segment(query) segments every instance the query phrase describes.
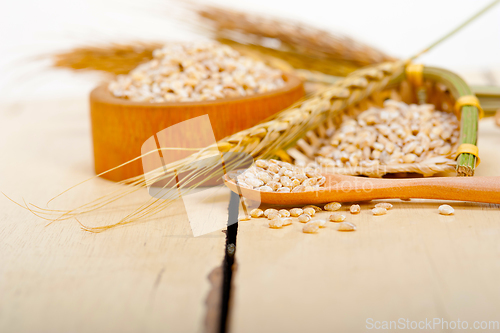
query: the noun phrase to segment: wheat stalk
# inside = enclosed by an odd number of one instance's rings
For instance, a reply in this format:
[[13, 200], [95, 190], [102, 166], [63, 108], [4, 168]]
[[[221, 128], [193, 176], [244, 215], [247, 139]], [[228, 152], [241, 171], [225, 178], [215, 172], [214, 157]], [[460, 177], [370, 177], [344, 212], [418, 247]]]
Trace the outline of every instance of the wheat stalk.
[[56, 54], [52, 57], [54, 67], [63, 68], [67, 68], [75, 70], [96, 70], [111, 73], [116, 75], [121, 74], [126, 74], [136, 67], [140, 64], [149, 61], [153, 58], [152, 52], [156, 49], [161, 48], [163, 44], [156, 42], [133, 42], [129, 43], [112, 43], [107, 45], [87, 46], [78, 47], [69, 51]]
[[233, 135], [220, 141], [218, 145], [223, 145], [228, 151], [249, 153], [252, 157], [269, 158], [278, 150], [285, 149], [291, 145], [310, 129], [319, 125], [328, 118], [333, 116], [345, 108], [355, 104], [373, 93], [381, 90], [394, 78], [403, 73], [404, 64], [401, 60], [382, 64], [372, 67], [359, 70], [344, 79], [338, 81], [328, 88], [314, 95], [308, 99], [304, 100], [277, 114], [268, 121]]
[[[304, 59], [308, 57], [312, 59], [321, 59], [333, 61], [348, 61], [357, 67], [390, 61], [395, 59], [376, 49], [345, 36], [338, 35], [298, 22], [280, 20], [272, 18], [249, 14], [212, 6], [207, 6], [200, 9], [195, 9], [200, 17], [204, 19], [205, 26], [213, 30], [216, 39], [229, 40], [236, 42], [258, 46], [269, 49], [299, 55]], [[269, 38], [276, 40], [276, 45], [269, 46]]]
[[[207, 163], [201, 170], [197, 162], [215, 157], [228, 152], [248, 154], [255, 158], [266, 158], [273, 157], [277, 151], [290, 147], [309, 130], [321, 124], [328, 118], [336, 115], [342, 110], [359, 102], [369, 96], [384, 89], [391, 81], [403, 74], [404, 64], [401, 60], [382, 64], [357, 71], [345, 78], [338, 81], [328, 88], [278, 113], [270, 120], [232, 135], [181, 160], [171, 163], [140, 176], [118, 183], [129, 185], [114, 192], [74, 209], [66, 211], [57, 211], [41, 208], [31, 204], [25, 206], [35, 214], [53, 222], [77, 217], [83, 214], [100, 209], [151, 184], [161, 181], [165, 181], [164, 189], [176, 185], [176, 174], [188, 174], [177, 184], [178, 188], [191, 190], [212, 179], [221, 177], [224, 173], [219, 167], [219, 162]], [[150, 217], [160, 212], [178, 198], [178, 193], [174, 191], [166, 191], [161, 198], [151, 198], [127, 216], [112, 224], [98, 227], [81, 226], [86, 230], [93, 232], [100, 232], [110, 228], [130, 223]], [[225, 168], [234, 169], [243, 164], [242, 158], [236, 158], [225, 162]], [[196, 180], [202, 178], [201, 182]]]
[[[176, 186], [180, 189], [185, 188], [191, 190], [211, 179], [222, 176], [221, 171], [217, 164], [208, 164], [202, 169], [195, 166], [195, 162], [219, 155], [223, 152], [244, 152], [255, 158], [266, 158], [273, 157], [278, 151], [289, 148], [308, 131], [322, 124], [326, 119], [330, 119], [346, 108], [352, 106], [373, 94], [385, 89], [391, 80], [398, 81], [403, 74], [406, 62], [397, 60], [355, 71], [347, 77], [334, 82], [331, 86], [311, 96], [278, 113], [270, 120], [230, 136], [183, 159], [151, 171], [145, 174], [119, 183], [128, 186], [74, 209], [67, 211], [44, 209], [31, 204], [24, 206], [37, 215], [52, 221], [74, 218], [82, 214], [99, 209], [154, 183], [163, 180], [167, 181], [163, 188], [175, 185], [177, 173], [184, 173], [188, 175]], [[99, 227], [93, 227], [81, 226], [86, 230], [93, 232], [100, 232], [113, 227], [130, 223], [155, 215], [173, 202], [179, 196], [171, 191], [158, 198], [152, 198], [124, 218], [115, 223]], [[442, 38], [419, 54], [427, 51], [458, 31], [463, 25], [451, 33]], [[241, 160], [236, 159], [228, 162], [226, 166], [232, 169], [241, 164]], [[201, 176], [205, 176], [204, 180], [191, 184], [195, 180]], [[474, 18], [478, 17], [483, 12], [479, 12]], [[496, 0], [493, 4], [498, 3], [500, 0]], [[167, 172], [164, 170], [176, 170]], [[418, 55], [410, 59], [415, 59]]]
[[309, 56], [295, 51], [270, 48], [254, 44], [245, 44], [227, 38], [216, 37], [216, 41], [228, 45], [237, 50], [242, 54], [247, 56], [251, 56], [256, 59], [262, 61], [271, 66], [293, 74], [298, 70], [306, 70], [314, 72], [318, 72], [329, 75], [344, 77], [356, 70], [361, 66], [346, 59], [336, 59], [334, 60], [330, 58]]
[[[296, 22], [279, 20], [241, 13], [216, 7], [205, 7], [201, 10], [193, 9], [199, 16], [204, 18], [203, 33], [212, 32], [212, 38], [235, 48], [245, 55], [251, 55], [256, 59], [263, 61], [274, 67], [290, 72], [295, 68], [308, 70], [336, 76], [344, 76], [363, 66], [393, 60], [392, 58], [377, 50], [347, 37], [337, 35]], [[84, 46], [53, 55], [53, 67], [66, 68], [77, 70], [96, 70], [116, 74], [126, 74], [139, 65], [153, 59], [152, 52], [163, 45], [157, 42], [131, 42]], [[268, 47], [263, 39], [275, 38], [279, 43], [279, 47]], [[193, 26], [198, 23], [190, 21]]]

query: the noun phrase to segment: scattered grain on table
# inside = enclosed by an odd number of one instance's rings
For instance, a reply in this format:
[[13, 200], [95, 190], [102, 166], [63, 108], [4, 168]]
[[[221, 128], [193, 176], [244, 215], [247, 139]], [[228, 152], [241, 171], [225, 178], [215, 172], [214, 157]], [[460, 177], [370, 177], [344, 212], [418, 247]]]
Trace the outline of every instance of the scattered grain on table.
[[307, 205], [303, 207], [302, 208], [302, 209], [311, 208], [312, 208], [316, 211], [314, 212], [320, 212], [323, 210], [319, 207], [314, 205]]
[[278, 210], [273, 208], [268, 208], [270, 209], [266, 209], [264, 212], [264, 216], [267, 217], [270, 215], [268, 214], [274, 213], [278, 213]]
[[350, 206], [350, 213], [352, 214], [356, 214], [360, 213], [361, 210], [359, 205], [358, 204], [354, 204]]
[[324, 208], [327, 211], [336, 211], [340, 209], [342, 205], [338, 202], [332, 202], [325, 205]]
[[333, 222], [341, 222], [345, 221], [346, 217], [346, 216], [340, 213], [334, 213], [330, 215], [329, 220]]
[[280, 209], [278, 212], [281, 216], [282, 217], [286, 218], [290, 217], [290, 212], [288, 210], [284, 209]]
[[316, 233], [319, 229], [319, 225], [314, 223], [311, 223], [312, 221], [308, 222], [303, 226], [303, 229], [302, 229], [304, 233]]
[[445, 204], [440, 206], [439, 206], [438, 210], [440, 214], [445, 215], [450, 215], [454, 214], [454, 208], [449, 205]]
[[314, 219], [316, 220], [312, 220], [307, 223], [310, 223], [318, 225], [318, 227], [322, 228], [326, 228], [326, 220], [322, 219]]
[[283, 220], [279, 217], [277, 217], [272, 219], [267, 223], [269, 223], [269, 227], [274, 229], [281, 228], [283, 225]]
[[352, 231], [354, 231], [357, 229], [356, 227], [353, 223], [349, 222], [342, 222], [338, 224], [338, 229], [336, 230], [346, 232]]
[[306, 223], [310, 221], [311, 220], [311, 216], [307, 214], [303, 214], [299, 216], [298, 219], [299, 222]]
[[293, 217], [297, 217], [303, 214], [303, 209], [299, 208], [292, 208], [290, 211], [290, 215]]
[[390, 210], [393, 206], [391, 203], [383, 202], [379, 203], [378, 202], [375, 206], [376, 208], [380, 207], [386, 209], [386, 210]]
[[303, 209], [303, 213], [312, 217], [315, 215], [316, 211], [314, 208], [310, 207], [307, 207]]
[[372, 209], [373, 216], [374, 215], [385, 215], [387, 213], [387, 209], [386, 209], [382, 207], [376, 207]]
[[264, 212], [260, 209], [257, 208], [250, 211], [250, 216], [253, 218], [258, 218], [263, 216], [264, 214]]

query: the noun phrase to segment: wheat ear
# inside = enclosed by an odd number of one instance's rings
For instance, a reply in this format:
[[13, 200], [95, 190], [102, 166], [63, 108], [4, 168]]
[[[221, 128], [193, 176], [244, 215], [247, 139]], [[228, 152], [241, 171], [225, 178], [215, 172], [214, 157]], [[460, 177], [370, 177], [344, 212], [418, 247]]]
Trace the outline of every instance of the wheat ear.
[[[32, 212], [53, 221], [75, 218], [83, 214], [100, 209], [153, 183], [165, 181], [163, 188], [176, 186], [181, 189], [191, 190], [203, 184], [209, 180], [223, 176], [223, 172], [219, 167], [219, 162], [208, 163], [202, 168], [196, 165], [196, 161], [207, 160], [227, 152], [243, 152], [255, 158], [265, 158], [272, 157], [278, 151], [289, 147], [309, 130], [319, 125], [329, 117], [336, 115], [343, 109], [353, 105], [370, 95], [384, 89], [390, 81], [403, 74], [404, 62], [398, 61], [382, 64], [357, 71], [346, 78], [338, 81], [330, 87], [278, 113], [270, 120], [230, 136], [183, 159], [151, 171], [144, 175], [132, 178], [121, 182], [125, 187], [72, 210], [64, 211], [57, 211], [46, 209], [42, 209], [34, 205], [27, 206]], [[178, 194], [174, 191], [166, 191], [162, 197], [151, 198], [127, 216], [112, 224], [98, 227], [82, 226], [86, 231], [99, 232], [114, 227], [130, 223], [150, 217], [160, 212], [178, 198]], [[227, 169], [237, 168], [242, 162], [239, 158], [226, 162]], [[175, 178], [178, 173], [187, 175], [177, 185]]]

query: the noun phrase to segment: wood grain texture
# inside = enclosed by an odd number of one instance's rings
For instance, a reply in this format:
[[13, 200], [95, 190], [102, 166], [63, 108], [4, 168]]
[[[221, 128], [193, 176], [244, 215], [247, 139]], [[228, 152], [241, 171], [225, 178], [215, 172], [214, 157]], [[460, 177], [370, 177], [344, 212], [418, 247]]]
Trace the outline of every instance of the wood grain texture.
[[[405, 319], [417, 321], [439, 317], [447, 321], [466, 320], [472, 325], [474, 321], [499, 321], [500, 295], [500, 205], [489, 204], [453, 203], [455, 216], [439, 216], [437, 209], [442, 201], [418, 200], [407, 201], [391, 200], [395, 207], [385, 216], [373, 216], [369, 210], [377, 201], [362, 203], [360, 215], [352, 215], [347, 211], [349, 204], [341, 208], [347, 215], [347, 220], [359, 226], [356, 232], [346, 233], [335, 231], [331, 222], [317, 234], [305, 234], [301, 232], [303, 224], [296, 222], [280, 230], [269, 229], [265, 219], [256, 219], [239, 223], [236, 258], [237, 266], [234, 283], [231, 332], [367, 332], [366, 321], [370, 317], [377, 321]], [[482, 162], [475, 173], [479, 176], [500, 176], [499, 165], [500, 128], [495, 127], [491, 118], [480, 122], [479, 146]], [[434, 332], [451, 331], [442, 330], [440, 325]], [[327, 217], [328, 213], [320, 213], [319, 217]]]
[[[193, 239], [184, 206], [178, 202], [157, 219], [96, 234], [82, 231], [76, 221], [61, 221], [45, 227], [45, 222], [0, 196], [0, 332], [198, 332], [209, 331], [205, 320], [215, 317], [212, 306], [218, 305], [213, 298], [207, 298], [211, 291], [220, 287], [221, 277], [217, 272], [224, 256], [225, 236], [220, 230]], [[87, 118], [89, 105], [83, 100], [76, 100], [0, 106], [0, 190], [17, 201], [26, 200], [43, 206], [48, 199], [72, 185], [93, 175], [90, 129]], [[97, 179], [80, 191], [72, 192], [56, 201], [51, 207], [74, 207], [107, 190], [111, 182], [101, 179]], [[92, 225], [115, 220], [118, 212], [106, 211], [99, 215], [91, 215], [82, 222]]]
[[[133, 102], [115, 97], [110, 94], [106, 86], [100, 86], [91, 92], [90, 101], [95, 170], [98, 174], [117, 166], [141, 155], [141, 148], [145, 141], [155, 134], [173, 125], [192, 118], [208, 114], [213, 130], [214, 136], [217, 141], [225, 137], [253, 126], [294, 103], [304, 95], [303, 83], [295, 76], [286, 76], [286, 83], [284, 87], [271, 92], [245, 97], [203, 102], [175, 103], [145, 103]], [[124, 167], [106, 174], [104, 178], [117, 181], [143, 174], [142, 162], [139, 160]], [[196, 128], [190, 133], [186, 133], [186, 137], [179, 138], [175, 136], [168, 141], [173, 147], [180, 146], [176, 141], [181, 140], [186, 141], [191, 135], [194, 139], [199, 135]]]

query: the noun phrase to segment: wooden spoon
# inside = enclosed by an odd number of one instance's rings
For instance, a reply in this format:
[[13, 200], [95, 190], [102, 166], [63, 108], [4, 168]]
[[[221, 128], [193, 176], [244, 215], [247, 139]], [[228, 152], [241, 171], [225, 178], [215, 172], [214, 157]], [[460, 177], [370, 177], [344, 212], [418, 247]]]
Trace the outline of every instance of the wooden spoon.
[[500, 204], [500, 177], [440, 177], [405, 179], [379, 179], [331, 174], [324, 174], [326, 181], [324, 189], [316, 191], [291, 193], [263, 192], [237, 186], [235, 182], [235, 172], [230, 172], [225, 177], [225, 183], [232, 191], [240, 194], [249, 199], [269, 204], [292, 205], [318, 204], [336, 201], [340, 202], [367, 201], [375, 199], [412, 198], [449, 200], [491, 203]]

